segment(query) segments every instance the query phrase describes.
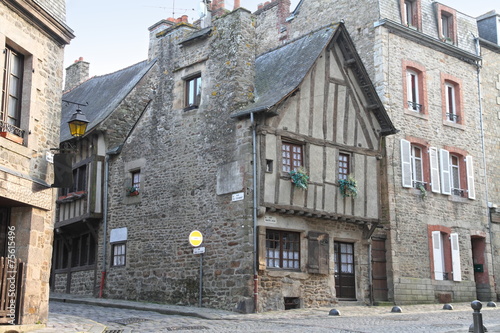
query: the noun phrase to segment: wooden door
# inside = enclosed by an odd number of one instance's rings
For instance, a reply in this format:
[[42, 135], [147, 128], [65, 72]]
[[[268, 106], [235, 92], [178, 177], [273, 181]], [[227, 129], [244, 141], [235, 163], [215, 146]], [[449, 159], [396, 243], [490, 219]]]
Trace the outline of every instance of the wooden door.
[[354, 300], [356, 299], [355, 277], [354, 254], [354, 243], [334, 242], [335, 277], [336, 298]]
[[388, 299], [387, 274], [386, 265], [386, 258], [385, 239], [372, 239], [372, 267], [373, 301], [387, 301]]

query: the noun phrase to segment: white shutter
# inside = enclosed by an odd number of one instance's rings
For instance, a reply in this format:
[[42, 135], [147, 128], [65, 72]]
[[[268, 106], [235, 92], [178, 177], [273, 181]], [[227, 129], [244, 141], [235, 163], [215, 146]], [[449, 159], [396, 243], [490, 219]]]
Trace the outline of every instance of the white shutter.
[[402, 139], [401, 140], [401, 154], [402, 176], [402, 186], [405, 187], [412, 187], [412, 183], [411, 160], [411, 145], [409, 141]]
[[475, 199], [475, 188], [474, 177], [473, 164], [473, 160], [472, 156], [467, 156], [466, 159], [467, 178], [468, 194], [468, 198], [471, 199]]
[[459, 241], [458, 234], [456, 233], [452, 233], [450, 234], [451, 246], [452, 258], [453, 276], [453, 280], [456, 281], [461, 281], [461, 265], [460, 260]]
[[430, 173], [431, 179], [431, 188], [432, 192], [439, 193], [441, 192], [440, 181], [440, 175], [439, 166], [438, 153], [436, 148], [434, 147], [430, 147], [429, 150], [430, 167], [431, 171]]
[[442, 243], [441, 232], [439, 231], [433, 231], [432, 234], [433, 255], [434, 269], [435, 280], [443, 280], [443, 258]]
[[451, 184], [450, 165], [449, 154], [448, 150], [440, 149], [440, 153], [441, 179], [441, 193], [449, 195], [451, 195]]

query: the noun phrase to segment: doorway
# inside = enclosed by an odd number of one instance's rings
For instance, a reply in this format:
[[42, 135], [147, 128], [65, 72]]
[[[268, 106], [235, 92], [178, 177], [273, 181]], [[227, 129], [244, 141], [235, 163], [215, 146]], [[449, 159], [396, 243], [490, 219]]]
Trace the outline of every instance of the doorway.
[[387, 301], [388, 299], [387, 272], [386, 267], [386, 256], [385, 239], [372, 239], [372, 275], [373, 301]]
[[485, 258], [486, 241], [484, 237], [471, 237], [472, 249], [472, 254], [474, 274], [474, 278], [476, 285], [476, 289], [477, 299], [481, 301], [489, 301], [491, 296], [490, 290], [489, 277], [488, 270]]
[[336, 295], [338, 299], [352, 300], [356, 300], [355, 276], [354, 253], [354, 243], [334, 242], [335, 280]]

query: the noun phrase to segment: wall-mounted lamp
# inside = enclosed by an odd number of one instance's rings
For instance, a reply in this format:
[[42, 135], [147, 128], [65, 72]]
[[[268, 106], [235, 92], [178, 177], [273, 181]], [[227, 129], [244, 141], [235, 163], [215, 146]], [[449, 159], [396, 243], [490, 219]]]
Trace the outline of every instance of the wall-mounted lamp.
[[73, 114], [68, 122], [69, 128], [70, 128], [70, 132], [73, 137], [80, 137], [84, 135], [87, 127], [87, 125], [89, 122], [85, 116], [82, 112], [79, 106], [78, 107], [75, 113]]

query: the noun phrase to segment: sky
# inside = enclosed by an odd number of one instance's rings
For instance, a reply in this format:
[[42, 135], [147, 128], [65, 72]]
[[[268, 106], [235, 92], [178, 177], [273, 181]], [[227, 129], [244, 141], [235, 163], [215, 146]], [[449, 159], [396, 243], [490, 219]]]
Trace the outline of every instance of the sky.
[[[81, 57], [90, 64], [90, 76], [108, 74], [147, 59], [149, 33], [148, 28], [159, 21], [171, 17], [179, 17], [187, 14], [190, 22], [199, 17], [200, 0], [67, 0], [67, 24], [73, 31], [76, 36], [65, 49], [65, 69]], [[471, 16], [476, 17], [494, 9], [500, 14], [500, 2], [496, 0], [440, 0], [439, 2]], [[265, 2], [264, 0], [240, 0], [241, 6], [253, 12], [257, 10], [258, 4]], [[225, 0], [225, 6], [228, 10], [233, 8], [234, 0]], [[291, 0], [291, 11], [298, 4], [299, 0]]]

